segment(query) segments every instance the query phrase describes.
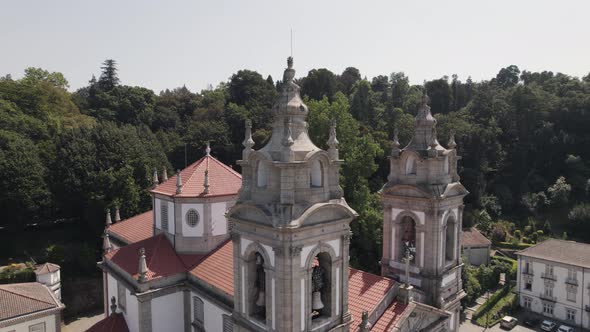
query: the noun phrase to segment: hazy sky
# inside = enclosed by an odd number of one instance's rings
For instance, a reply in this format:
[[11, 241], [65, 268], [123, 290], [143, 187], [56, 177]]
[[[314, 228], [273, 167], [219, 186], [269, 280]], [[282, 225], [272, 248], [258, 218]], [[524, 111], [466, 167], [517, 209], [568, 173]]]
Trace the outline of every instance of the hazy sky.
[[100, 74], [100, 64], [106, 57], [118, 61], [120, 78], [124, 84], [145, 86], [156, 91], [185, 85], [192, 90], [199, 90], [226, 80], [239, 69], [251, 69], [259, 72], [265, 77], [270, 73], [275, 80], [280, 78], [290, 51], [290, 29], [293, 29], [295, 67], [300, 77], [311, 69], [325, 67], [338, 74], [349, 65], [358, 68], [363, 76], [371, 77], [403, 70], [414, 84], [455, 73], [463, 80], [470, 76], [475, 80], [488, 79], [494, 76], [500, 68], [513, 64], [530, 71], [549, 70], [580, 77], [590, 73], [590, 1], [541, 1], [537, 0], [485, 1], [470, 0], [454, 1], [323, 1], [195, 1], [102, 0], [98, 1], [43, 1], [13, 0], [0, 3], [0, 76], [9, 73], [18, 79], [26, 67], [33, 66], [64, 73], [72, 90], [84, 86], [93, 74]]

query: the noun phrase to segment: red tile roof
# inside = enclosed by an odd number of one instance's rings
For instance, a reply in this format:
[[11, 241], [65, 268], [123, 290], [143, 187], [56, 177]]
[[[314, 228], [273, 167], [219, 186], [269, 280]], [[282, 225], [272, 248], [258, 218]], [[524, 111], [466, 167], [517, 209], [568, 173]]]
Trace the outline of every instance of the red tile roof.
[[[173, 176], [166, 181], [160, 184], [154, 189], [151, 192], [169, 196], [184, 197], [210, 197], [232, 195], [236, 195], [241, 188], [242, 178], [240, 174], [218, 160], [208, 154], [181, 171], [182, 191], [180, 194], [176, 194], [176, 187], [177, 175]], [[204, 194], [205, 170], [208, 169], [209, 187], [209, 194]]]
[[118, 249], [113, 250], [106, 254], [105, 258], [115, 264], [135, 278], [138, 277], [139, 255], [140, 247], [145, 249], [146, 260], [148, 271], [146, 277], [147, 281], [169, 276], [180, 273], [186, 272], [188, 269], [185, 263], [196, 264], [204, 255], [194, 254], [196, 255], [182, 255], [182, 259], [176, 252], [164, 234], [163, 233], [148, 239], [133, 243]]
[[350, 267], [349, 278], [349, 311], [352, 316], [352, 322], [350, 326], [351, 331], [358, 331], [358, 326], [361, 321], [362, 312], [367, 311], [370, 313], [374, 311], [385, 296], [395, 284], [394, 280], [351, 268]]
[[476, 229], [472, 228], [467, 230], [463, 230], [462, 234], [462, 247], [481, 246], [486, 246], [491, 245], [491, 241], [488, 239]]
[[130, 218], [117, 222], [108, 227], [108, 233], [128, 243], [132, 243], [147, 239], [153, 236], [153, 211], [149, 209], [149, 211], [142, 213]]
[[46, 274], [55, 272], [59, 270], [60, 268], [60, 266], [52, 263], [43, 263], [45, 264], [38, 265], [34, 271], [36, 275], [42, 274]]
[[371, 329], [372, 332], [386, 332], [391, 331], [400, 318], [402, 314], [407, 307], [408, 306], [396, 301], [393, 301], [378, 320], [375, 323]]
[[232, 298], [234, 294], [234, 280], [233, 257], [233, 247], [232, 242], [228, 240], [202, 259], [197, 265], [193, 267], [190, 273], [196, 277], [206, 282], [227, 294]]
[[101, 320], [88, 329], [87, 332], [129, 332], [129, 330], [125, 320], [121, 313], [115, 313]]
[[50, 290], [45, 286], [35, 281], [30, 283], [24, 283], [0, 285], [0, 321], [6, 320], [29, 314], [46, 310], [62, 308], [63, 306], [52, 294]]

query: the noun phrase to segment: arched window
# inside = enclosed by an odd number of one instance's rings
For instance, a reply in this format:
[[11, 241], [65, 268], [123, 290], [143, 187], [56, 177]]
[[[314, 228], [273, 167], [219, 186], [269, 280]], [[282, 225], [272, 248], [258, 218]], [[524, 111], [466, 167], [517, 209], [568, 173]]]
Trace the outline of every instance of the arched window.
[[455, 259], [456, 237], [456, 225], [454, 216], [450, 216], [447, 221], [445, 241], [445, 260], [447, 264], [451, 262]]
[[168, 231], [168, 203], [164, 201], [161, 204], [161, 210], [160, 208], [161, 216], [161, 226], [162, 230]]
[[257, 170], [256, 174], [257, 178], [257, 187], [262, 188], [267, 187], [268, 169], [267, 163], [261, 160], [257, 162]]
[[257, 252], [253, 252], [248, 259], [248, 269], [249, 273], [248, 278], [248, 287], [249, 289], [247, 294], [248, 304], [248, 312], [250, 317], [265, 324], [266, 322], [266, 281], [265, 262], [263, 256]]
[[189, 209], [186, 215], [186, 222], [188, 226], [193, 228], [197, 225], [199, 221], [199, 217], [198, 212], [194, 209]]
[[311, 298], [312, 300], [311, 311], [312, 322], [322, 318], [327, 318], [331, 316], [331, 307], [332, 303], [331, 298], [332, 291], [331, 286], [331, 274], [332, 260], [328, 252], [321, 252], [314, 258], [311, 279]]
[[414, 175], [416, 174], [417, 164], [417, 160], [416, 156], [412, 155], [409, 155], [406, 161], [406, 175]]
[[402, 258], [409, 254], [411, 259], [410, 262], [414, 263], [416, 259], [416, 224], [413, 218], [408, 216], [404, 216], [401, 221], [400, 225], [399, 248], [399, 257]]
[[323, 168], [321, 162], [316, 159], [311, 162], [310, 173], [310, 186], [313, 187], [322, 187], [323, 185]]

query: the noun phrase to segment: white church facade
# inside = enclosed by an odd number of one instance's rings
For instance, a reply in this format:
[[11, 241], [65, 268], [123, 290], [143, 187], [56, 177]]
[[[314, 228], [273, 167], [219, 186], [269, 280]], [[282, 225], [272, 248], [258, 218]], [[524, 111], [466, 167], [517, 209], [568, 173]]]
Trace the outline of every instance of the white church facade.
[[396, 137], [391, 158], [391, 174], [381, 193], [384, 207], [384, 242], [381, 276], [349, 267], [350, 224], [358, 215], [345, 201], [339, 182], [339, 169], [344, 161], [339, 158], [335, 123], [331, 125], [327, 151], [318, 148], [307, 135], [307, 108], [294, 81], [293, 60], [289, 58], [280, 93], [273, 108], [272, 136], [267, 144], [259, 150], [252, 149], [251, 125], [247, 122], [240, 174], [211, 156], [209, 146], [205, 156], [170, 178], [164, 169], [160, 179], [155, 171], [152, 190], [153, 210], [121, 221], [117, 210], [113, 223], [108, 213], [104, 238], [102, 262], [105, 317], [89, 331], [445, 331], [458, 331], [459, 302], [462, 297], [460, 247], [462, 199], [468, 192], [460, 185], [456, 169], [458, 159], [453, 139], [446, 150], [436, 140], [435, 121], [425, 100], [416, 119], [416, 133], [411, 143], [401, 150]]

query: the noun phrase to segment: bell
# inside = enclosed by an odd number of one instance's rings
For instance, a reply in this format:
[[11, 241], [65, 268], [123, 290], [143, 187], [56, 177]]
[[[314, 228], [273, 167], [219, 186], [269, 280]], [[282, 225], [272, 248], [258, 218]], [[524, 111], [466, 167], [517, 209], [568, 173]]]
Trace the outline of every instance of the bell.
[[321, 292], [319, 291], [317, 291], [312, 293], [312, 309], [315, 310], [320, 310], [324, 308], [324, 306], [321, 299]]
[[256, 303], [257, 306], [262, 307], [265, 305], [265, 292], [261, 290], [258, 295], [258, 297]]

